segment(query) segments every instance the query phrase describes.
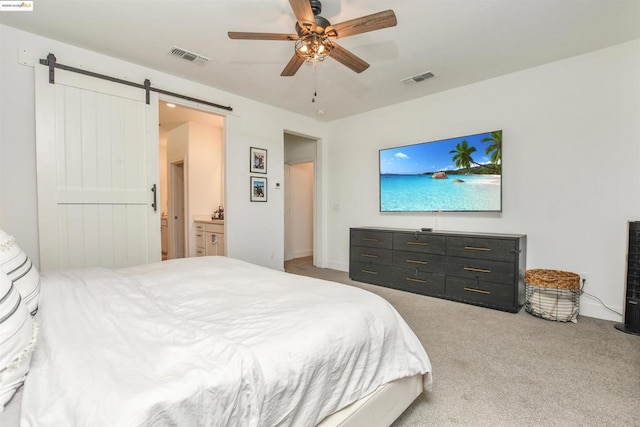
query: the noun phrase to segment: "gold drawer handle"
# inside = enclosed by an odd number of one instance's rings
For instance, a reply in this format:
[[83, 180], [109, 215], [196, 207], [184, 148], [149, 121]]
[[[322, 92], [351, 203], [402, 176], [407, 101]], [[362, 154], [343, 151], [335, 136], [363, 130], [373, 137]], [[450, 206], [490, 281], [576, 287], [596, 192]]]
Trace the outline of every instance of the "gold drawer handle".
[[471, 267], [464, 267], [463, 269], [467, 271], [485, 273], [491, 273], [491, 270], [475, 268]]
[[409, 263], [425, 265], [429, 263], [427, 261], [415, 260], [411, 259], [407, 259], [406, 262]]
[[413, 282], [421, 283], [426, 284], [427, 282], [428, 281], [416, 279], [408, 277], [406, 277], [405, 280]]
[[428, 243], [420, 242], [406, 241], [405, 243], [408, 245], [424, 246], [428, 246]]
[[489, 251], [493, 250], [491, 248], [481, 247], [465, 246], [464, 249], [466, 250], [483, 251]]
[[379, 240], [380, 239], [370, 238], [363, 238], [365, 237], [361, 238], [361, 240], [366, 241], [378, 242]]
[[364, 273], [376, 275], [379, 274], [378, 272], [369, 270], [360, 270]]
[[362, 254], [363, 257], [374, 258], [378, 258], [378, 255], [372, 254], [367, 254], [366, 253]]
[[465, 287], [464, 286], [464, 290], [467, 291], [484, 294], [488, 295], [492, 293], [489, 291], [478, 289], [471, 288]]

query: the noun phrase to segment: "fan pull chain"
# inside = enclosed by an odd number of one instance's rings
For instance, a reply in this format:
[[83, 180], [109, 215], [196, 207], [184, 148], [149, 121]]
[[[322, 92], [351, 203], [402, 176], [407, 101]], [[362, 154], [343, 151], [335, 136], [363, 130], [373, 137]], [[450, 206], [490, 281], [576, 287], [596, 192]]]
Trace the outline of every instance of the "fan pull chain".
[[311, 102], [314, 103], [315, 103], [315, 98], [317, 95], [317, 80], [316, 67], [317, 61], [313, 61], [313, 66], [314, 84], [314, 95]]

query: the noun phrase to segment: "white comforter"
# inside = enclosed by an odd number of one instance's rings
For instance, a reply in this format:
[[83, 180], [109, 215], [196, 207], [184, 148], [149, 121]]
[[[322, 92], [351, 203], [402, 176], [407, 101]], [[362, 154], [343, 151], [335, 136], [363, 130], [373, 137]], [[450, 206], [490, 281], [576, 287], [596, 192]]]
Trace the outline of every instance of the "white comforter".
[[96, 269], [47, 273], [43, 278], [39, 313], [43, 339], [35, 353], [23, 395], [22, 426], [136, 426], [141, 425], [236, 426], [315, 425], [323, 418], [393, 380], [418, 373], [425, 373], [425, 386], [429, 388], [431, 364], [419, 340], [389, 303], [373, 294], [354, 287], [283, 273], [224, 257], [205, 257], [163, 262], [116, 271]]

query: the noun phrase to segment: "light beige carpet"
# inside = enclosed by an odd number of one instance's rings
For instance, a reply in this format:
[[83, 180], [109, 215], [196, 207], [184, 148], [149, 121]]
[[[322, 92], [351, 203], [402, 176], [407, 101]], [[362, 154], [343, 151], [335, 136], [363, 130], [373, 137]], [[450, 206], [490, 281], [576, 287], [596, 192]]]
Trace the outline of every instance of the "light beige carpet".
[[626, 334], [615, 329], [612, 322], [580, 316], [577, 324], [553, 322], [535, 317], [522, 310], [514, 314], [419, 295], [352, 281], [345, 272], [312, 267], [308, 258], [285, 263], [288, 272], [344, 283], [368, 290], [381, 296], [393, 304], [422, 342], [432, 361], [434, 380], [433, 391], [418, 398], [392, 426], [640, 426], [640, 336]]

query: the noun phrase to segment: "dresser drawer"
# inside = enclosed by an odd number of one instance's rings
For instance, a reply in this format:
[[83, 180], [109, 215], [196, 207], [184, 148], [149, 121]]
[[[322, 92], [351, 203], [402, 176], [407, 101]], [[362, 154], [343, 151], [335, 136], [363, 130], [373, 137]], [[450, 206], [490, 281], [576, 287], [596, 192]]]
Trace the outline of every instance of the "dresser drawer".
[[445, 293], [445, 278], [444, 274], [431, 273], [412, 270], [408, 270], [394, 267], [393, 272], [393, 287], [399, 289], [426, 295], [432, 295], [443, 296]]
[[375, 230], [352, 229], [350, 235], [351, 241], [351, 245], [391, 249], [392, 247], [392, 237], [393, 233], [386, 232], [382, 232]]
[[204, 230], [207, 232], [219, 234], [224, 233], [224, 226], [223, 224], [219, 224], [215, 223], [217, 224], [205, 224]]
[[488, 260], [471, 258], [453, 257], [446, 257], [446, 275], [453, 276], [475, 280], [486, 281], [513, 285], [516, 278], [516, 268], [514, 263]]
[[445, 255], [445, 237], [434, 235], [427, 233], [419, 233], [393, 233], [393, 249], [398, 250], [428, 253]]
[[394, 250], [393, 253], [393, 266], [395, 267], [426, 272], [438, 273], [445, 274], [445, 259], [444, 255], [438, 255], [426, 253]]
[[517, 241], [514, 239], [498, 239], [470, 237], [447, 237], [446, 254], [450, 256], [464, 257], [513, 262], [517, 259]]
[[349, 276], [353, 280], [376, 284], [386, 285], [392, 281], [392, 269], [391, 265], [386, 266], [357, 262], [350, 262]]
[[201, 230], [199, 230], [196, 226], [195, 237], [195, 242], [196, 248], [205, 248], [206, 244], [205, 237], [205, 232]]
[[392, 265], [392, 253], [391, 249], [387, 249], [361, 246], [352, 246], [350, 250], [350, 260], [367, 264], [388, 265]]
[[473, 280], [447, 276], [446, 279], [446, 296], [463, 302], [482, 305], [509, 311], [517, 311], [514, 299], [514, 290], [513, 286]]

